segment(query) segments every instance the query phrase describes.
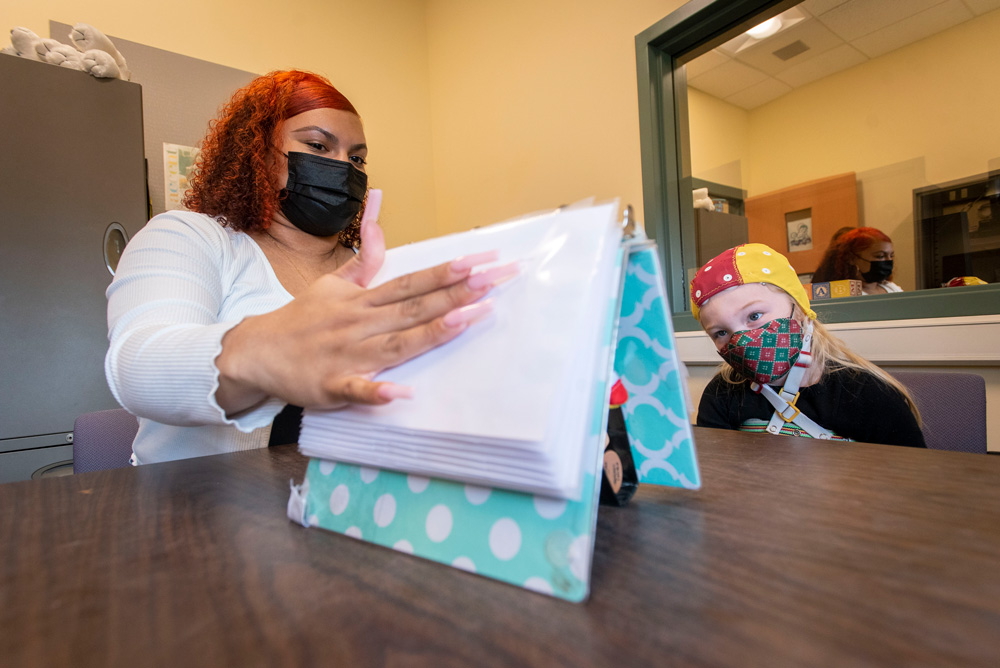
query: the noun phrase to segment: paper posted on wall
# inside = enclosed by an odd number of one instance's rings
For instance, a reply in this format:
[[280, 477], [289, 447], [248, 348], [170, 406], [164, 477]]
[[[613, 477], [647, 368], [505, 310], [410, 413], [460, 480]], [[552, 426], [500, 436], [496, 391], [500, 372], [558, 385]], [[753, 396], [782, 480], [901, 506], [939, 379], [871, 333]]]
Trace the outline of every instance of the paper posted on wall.
[[193, 147], [169, 143], [163, 143], [164, 173], [164, 210], [170, 210], [185, 209], [182, 202], [189, 187], [189, 177], [200, 153], [200, 149]]

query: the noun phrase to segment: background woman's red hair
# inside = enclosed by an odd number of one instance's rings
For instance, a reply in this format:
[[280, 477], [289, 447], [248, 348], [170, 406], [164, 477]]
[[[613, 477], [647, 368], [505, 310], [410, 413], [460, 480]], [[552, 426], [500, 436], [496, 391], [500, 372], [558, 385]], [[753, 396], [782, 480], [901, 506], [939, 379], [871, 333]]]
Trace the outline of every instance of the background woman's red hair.
[[814, 283], [851, 279], [862, 280], [861, 274], [855, 263], [859, 255], [874, 244], [880, 242], [891, 242], [891, 238], [876, 228], [866, 227], [858, 227], [834, 236], [822, 260], [811, 278]]
[[269, 227], [272, 215], [279, 208], [279, 190], [272, 177], [271, 167], [278, 154], [278, 129], [281, 122], [304, 112], [319, 108], [331, 108], [358, 114], [352, 103], [325, 78], [310, 72], [291, 70], [271, 72], [255, 79], [234, 94], [232, 98], [222, 109], [218, 118], [210, 122], [208, 134], [203, 141], [200, 155], [189, 181], [191, 186], [184, 199], [184, 204], [188, 209], [220, 218], [224, 225], [243, 232], [259, 231]]

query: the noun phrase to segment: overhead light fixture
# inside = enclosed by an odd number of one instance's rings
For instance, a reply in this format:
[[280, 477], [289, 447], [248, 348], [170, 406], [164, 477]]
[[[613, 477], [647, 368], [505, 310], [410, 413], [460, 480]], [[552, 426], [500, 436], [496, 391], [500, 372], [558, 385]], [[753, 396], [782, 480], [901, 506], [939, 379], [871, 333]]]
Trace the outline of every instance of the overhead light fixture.
[[789, 29], [810, 17], [805, 11], [797, 7], [792, 7], [778, 14], [739, 34], [717, 48], [724, 55], [734, 56], [746, 49], [751, 48], [776, 35], [786, 33]]
[[746, 34], [758, 40], [767, 38], [777, 33], [782, 27], [781, 16], [775, 16], [746, 31]]

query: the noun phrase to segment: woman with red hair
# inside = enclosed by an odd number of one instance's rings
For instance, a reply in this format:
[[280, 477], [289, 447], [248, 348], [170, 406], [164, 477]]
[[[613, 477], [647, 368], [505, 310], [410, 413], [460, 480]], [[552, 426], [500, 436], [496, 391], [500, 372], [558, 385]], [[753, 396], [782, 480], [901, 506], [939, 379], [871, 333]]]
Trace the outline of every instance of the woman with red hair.
[[133, 448], [134, 465], [294, 442], [297, 438], [297, 407], [330, 408], [349, 403], [379, 404], [410, 396], [410, 388], [373, 380], [376, 374], [454, 338], [489, 309], [489, 303], [479, 301], [496, 283], [516, 271], [508, 265], [472, 275], [474, 266], [497, 259], [489, 253], [466, 257], [366, 289], [383, 262], [384, 239], [376, 220], [382, 192], [368, 189], [366, 170], [368, 151], [362, 121], [352, 104], [323, 77], [302, 71], [280, 71], [259, 77], [236, 93], [209, 127], [184, 204], [190, 211], [170, 211], [153, 218], [127, 245], [108, 293], [109, 346], [105, 371], [115, 399], [141, 420]]
[[812, 277], [813, 283], [853, 279], [862, 281], [862, 291], [865, 295], [903, 292], [902, 288], [892, 282], [894, 257], [894, 251], [891, 239], [878, 229], [869, 227], [860, 227], [837, 233]]

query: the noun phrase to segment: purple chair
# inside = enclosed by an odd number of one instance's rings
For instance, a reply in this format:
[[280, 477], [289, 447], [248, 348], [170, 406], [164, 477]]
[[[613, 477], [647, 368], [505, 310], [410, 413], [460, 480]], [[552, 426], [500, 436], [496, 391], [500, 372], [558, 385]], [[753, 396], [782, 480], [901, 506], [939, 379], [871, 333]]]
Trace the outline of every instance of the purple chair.
[[129, 467], [132, 453], [132, 444], [138, 429], [138, 419], [124, 409], [120, 408], [89, 413], [81, 415], [75, 420], [73, 431], [73, 463], [74, 473]]
[[987, 422], [985, 382], [983, 377], [973, 373], [905, 372], [900, 371], [891, 374], [908, 389], [921, 414], [923, 424], [922, 430], [927, 447], [933, 449], [975, 453], [987, 453]]

